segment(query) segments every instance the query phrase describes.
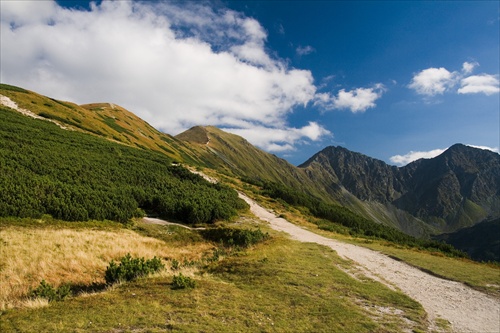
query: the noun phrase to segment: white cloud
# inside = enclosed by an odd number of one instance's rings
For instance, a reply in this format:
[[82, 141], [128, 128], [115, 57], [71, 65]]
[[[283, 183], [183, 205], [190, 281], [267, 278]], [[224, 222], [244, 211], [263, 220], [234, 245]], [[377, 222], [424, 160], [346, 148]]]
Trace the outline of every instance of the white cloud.
[[439, 94], [443, 94], [446, 90], [455, 85], [457, 73], [450, 72], [444, 68], [430, 68], [423, 70], [415, 75], [414, 76], [408, 88], [414, 89], [417, 93], [422, 95], [433, 96]]
[[[492, 95], [500, 92], [498, 75], [483, 74], [477, 75], [470, 75], [479, 64], [476, 62], [463, 62], [461, 73], [457, 72], [451, 72], [444, 68], [429, 68], [415, 74], [411, 82], [408, 87], [415, 90], [419, 94], [429, 97], [444, 93], [448, 91], [453, 91], [459, 94], [471, 94], [482, 93], [486, 95]], [[461, 88], [455, 90], [456, 86], [460, 83]]]
[[[397, 155], [390, 157], [390, 161], [394, 163], [399, 166], [403, 166], [422, 158], [429, 159], [437, 156], [441, 154], [449, 148], [444, 149], [436, 149], [428, 151], [411, 151], [404, 155]], [[494, 148], [486, 146], [480, 146], [467, 144], [467, 146], [480, 149], [493, 151], [494, 152], [499, 153], [499, 148], [497, 147]]]
[[310, 46], [306, 46], [304, 47], [300, 46], [296, 48], [296, 51], [297, 55], [301, 56], [310, 54], [314, 52], [316, 50], [312, 47]]
[[[284, 60], [272, 58], [265, 50], [267, 33], [256, 20], [227, 9], [214, 9], [198, 2], [142, 2], [106, 1], [92, 7], [90, 11], [64, 9], [49, 1], [1, 1], [1, 20], [0, 81], [21, 86], [55, 98], [84, 103], [107, 101], [122, 105], [159, 129], [172, 134], [176, 134], [194, 125], [214, 125], [257, 134], [247, 138], [253, 143], [272, 149], [293, 149], [292, 144], [304, 140], [317, 140], [330, 133], [314, 122], [300, 129], [287, 126], [287, 116], [295, 106], [304, 105], [315, 99], [317, 89], [310, 71], [290, 68]], [[352, 96], [359, 99], [363, 95], [362, 91]]]
[[[315, 122], [309, 122], [309, 124], [301, 128], [291, 128], [276, 130], [261, 126], [250, 126], [247, 128], [223, 128], [227, 131], [241, 136], [245, 138], [249, 141], [266, 150], [272, 152], [280, 152], [294, 149], [294, 145], [303, 141], [303, 137], [315, 142], [324, 136], [330, 136], [333, 134]], [[267, 138], [273, 138], [270, 140]]]
[[496, 94], [500, 92], [499, 83], [498, 77], [493, 75], [481, 74], [467, 77], [461, 80], [461, 88], [457, 89], [459, 94], [483, 93], [489, 95]]
[[408, 153], [404, 155], [397, 155], [390, 157], [390, 161], [400, 166], [402, 166], [422, 158], [426, 158], [427, 159], [435, 157], [443, 153], [447, 148], [443, 149], [436, 149], [429, 151], [411, 151]]
[[6, 2], [2, 1], [0, 4], [0, 14], [2, 23], [5, 22], [14, 28], [24, 25], [42, 23], [49, 23], [53, 13], [57, 10], [57, 6], [55, 2], [47, 1], [18, 1]]
[[376, 107], [375, 101], [380, 98], [385, 90], [385, 87], [379, 83], [370, 88], [358, 88], [348, 91], [341, 89], [336, 96], [332, 96], [328, 93], [320, 93], [316, 94], [316, 99], [315, 104], [323, 107], [326, 109], [348, 109], [354, 113], [363, 112], [370, 108]]
[[471, 74], [476, 67], [480, 65], [476, 62], [464, 62], [462, 66], [462, 72], [465, 74]]

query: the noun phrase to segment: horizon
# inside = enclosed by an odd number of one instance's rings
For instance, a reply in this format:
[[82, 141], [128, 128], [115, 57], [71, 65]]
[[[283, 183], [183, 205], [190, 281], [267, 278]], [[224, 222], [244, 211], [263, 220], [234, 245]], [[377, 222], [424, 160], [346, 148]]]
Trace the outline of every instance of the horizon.
[[499, 25], [500, 3], [494, 1], [472, 2], [316, 2], [208, 1], [200, 2], [56, 1], [1, 2], [1, 82], [15, 85], [56, 98], [82, 104], [103, 101], [121, 105], [161, 131], [175, 135], [195, 125], [211, 125], [243, 137], [256, 146], [297, 166], [327, 146], [338, 145], [394, 165], [404, 165], [418, 158], [430, 158], [458, 143], [498, 152], [500, 137], [499, 62]]

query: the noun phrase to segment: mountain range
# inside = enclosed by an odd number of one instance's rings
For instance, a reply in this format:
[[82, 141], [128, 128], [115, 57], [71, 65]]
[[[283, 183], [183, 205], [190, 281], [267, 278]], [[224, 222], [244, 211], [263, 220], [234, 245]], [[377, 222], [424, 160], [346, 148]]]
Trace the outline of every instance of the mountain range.
[[[368, 219], [394, 227], [410, 235], [423, 238], [436, 237], [451, 242], [455, 234], [478, 225], [483, 226], [500, 217], [500, 154], [459, 144], [454, 145], [435, 158], [417, 160], [403, 167], [390, 166], [384, 162], [341, 147], [326, 147], [299, 166], [295, 166], [276, 156], [260, 150], [243, 138], [211, 126], [197, 126], [175, 136], [160, 132], [128, 110], [110, 103], [100, 103], [81, 105], [60, 101], [17, 87], [1, 84], [0, 89], [1, 104], [17, 111], [55, 122], [66, 129], [83, 132], [144, 150], [154, 150], [162, 153], [175, 161], [192, 166], [213, 169], [219, 173], [238, 177], [243, 181], [255, 183], [266, 181], [285, 185], [293, 190], [329, 203], [339, 204]], [[492, 228], [474, 228], [476, 243], [481, 241], [481, 234]], [[468, 244], [461, 247], [465, 250], [478, 249], [475, 245]], [[461, 235], [458, 247], [465, 243]]]
[[403, 167], [390, 166], [383, 162], [340, 147], [327, 147], [298, 167], [305, 169], [313, 179], [319, 175], [330, 180], [332, 188], [348, 192], [368, 205], [377, 203], [389, 208], [406, 212], [438, 232], [452, 232], [462, 228], [471, 226], [488, 218], [498, 217], [500, 204], [500, 154], [459, 144], [455, 144], [435, 158], [417, 160]]

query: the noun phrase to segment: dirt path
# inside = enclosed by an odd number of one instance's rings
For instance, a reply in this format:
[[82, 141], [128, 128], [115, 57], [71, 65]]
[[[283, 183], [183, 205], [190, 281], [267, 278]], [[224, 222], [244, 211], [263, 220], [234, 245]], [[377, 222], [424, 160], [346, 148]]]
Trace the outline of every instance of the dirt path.
[[304, 242], [313, 242], [327, 246], [333, 249], [342, 257], [353, 261], [360, 265], [360, 269], [368, 276], [382, 282], [392, 288], [396, 287], [422, 305], [428, 314], [432, 328], [437, 317], [448, 320], [452, 325], [453, 332], [461, 332], [496, 333], [500, 332], [500, 300], [494, 298], [468, 287], [461, 283], [441, 279], [430, 275], [406, 264], [395, 260], [387, 256], [363, 247], [345, 243], [324, 237], [303, 229], [289, 222], [282, 218], [278, 218], [246, 196], [240, 193], [240, 197], [250, 205], [251, 212], [262, 220], [269, 222], [273, 229], [288, 233], [292, 239]]

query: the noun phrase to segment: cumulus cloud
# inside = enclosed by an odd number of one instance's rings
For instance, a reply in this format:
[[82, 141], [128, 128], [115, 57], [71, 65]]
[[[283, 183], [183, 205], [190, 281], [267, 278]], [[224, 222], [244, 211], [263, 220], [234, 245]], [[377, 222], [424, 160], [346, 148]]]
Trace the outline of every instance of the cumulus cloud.
[[464, 94], [483, 93], [487, 95], [495, 94], [500, 92], [498, 76], [486, 74], [482, 74], [480, 75], [475, 75], [467, 77], [461, 80], [461, 88], [459, 88], [457, 92], [460, 94]]
[[321, 106], [327, 110], [336, 109], [348, 109], [354, 113], [363, 112], [370, 108], [376, 107], [375, 103], [382, 95], [385, 90], [385, 86], [379, 83], [369, 88], [358, 88], [348, 91], [341, 89], [335, 97], [328, 93], [320, 93], [316, 94], [315, 104]]
[[408, 88], [414, 89], [417, 93], [422, 95], [433, 96], [439, 94], [443, 94], [444, 92], [455, 84], [457, 73], [450, 72], [446, 69], [441, 67], [442, 68], [430, 68], [423, 70], [415, 75], [414, 76]]
[[464, 62], [462, 66], [462, 72], [465, 74], [471, 74], [476, 67], [480, 65], [476, 62]]
[[133, 112], [157, 128], [171, 134], [176, 134], [194, 125], [212, 125], [228, 128], [248, 134], [248, 140], [264, 148], [290, 150], [293, 144], [302, 140], [319, 140], [330, 133], [316, 122], [302, 128], [294, 128], [287, 125], [287, 116], [295, 107], [315, 100], [317, 89], [310, 71], [290, 68], [284, 60], [271, 57], [265, 47], [267, 33], [259, 22], [240, 13], [223, 8], [218, 10], [199, 2], [143, 2], [105, 1], [98, 5], [93, 4], [89, 11], [61, 8], [53, 1], [1, 1], [1, 20], [0, 81], [21, 86], [56, 98], [82, 103], [107, 101], [119, 104]]
[[[321, 136], [330, 136], [333, 134], [322, 127], [322, 126], [315, 122], [309, 122], [306, 126], [299, 128], [289, 128], [285, 130], [274, 130], [264, 126], [260, 126], [245, 128], [225, 128], [226, 131], [239, 135], [268, 151], [275, 152], [280, 152], [294, 149], [294, 145], [299, 141], [303, 141], [305, 138], [314, 141], [318, 140]], [[272, 140], [267, 140], [268, 136], [272, 138]]]
[[[475, 68], [480, 65], [476, 62], [463, 62], [461, 73], [456, 71], [451, 72], [444, 68], [428, 68], [414, 75], [408, 87], [415, 90], [418, 94], [430, 97], [450, 91], [460, 94], [469, 94], [482, 93], [489, 95], [500, 93], [498, 75], [483, 74], [477, 75], [471, 75]], [[457, 91], [456, 88], [458, 84], [461, 86]]]
[[[443, 149], [436, 149], [428, 151], [411, 151], [404, 155], [397, 155], [390, 157], [390, 161], [399, 166], [403, 166], [422, 158], [429, 159], [437, 156], [441, 154], [449, 148], [445, 148]], [[480, 149], [489, 150], [494, 152], [499, 153], [499, 147], [491, 148], [493, 147], [483, 146], [471, 145], [467, 144], [467, 146]]]

